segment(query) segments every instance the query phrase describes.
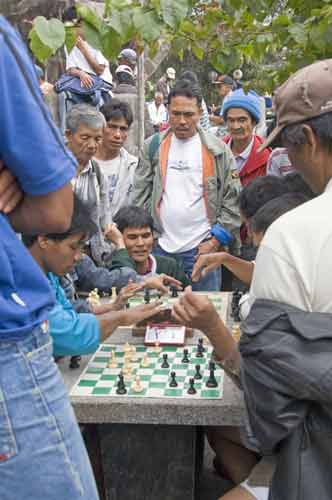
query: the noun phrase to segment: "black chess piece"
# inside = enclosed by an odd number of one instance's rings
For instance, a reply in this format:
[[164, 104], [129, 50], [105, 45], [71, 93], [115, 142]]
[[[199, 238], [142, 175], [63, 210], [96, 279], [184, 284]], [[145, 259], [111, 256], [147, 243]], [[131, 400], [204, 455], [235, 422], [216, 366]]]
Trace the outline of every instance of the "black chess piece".
[[189, 381], [189, 387], [187, 393], [192, 395], [197, 393], [196, 388], [195, 390], [194, 383], [195, 383], [194, 378], [190, 378]]
[[177, 298], [178, 296], [178, 291], [177, 289], [174, 285], [170, 287], [171, 293], [171, 297], [173, 298]]
[[151, 299], [150, 294], [150, 290], [147, 288], [145, 288], [144, 297], [144, 302], [147, 304], [149, 304]]
[[127, 390], [124, 381], [124, 377], [122, 373], [121, 373], [118, 375], [119, 379], [117, 385], [116, 393], [120, 395], [123, 395], [127, 393]]
[[128, 300], [125, 305], [126, 310], [127, 309], [130, 309], [130, 303]]
[[206, 387], [213, 388], [217, 387], [218, 385], [217, 381], [214, 374], [215, 370], [215, 363], [211, 361], [209, 364], [210, 375], [206, 383]]
[[204, 341], [204, 339], [203, 338], [199, 338], [198, 341], [198, 343], [201, 347], [202, 352], [205, 352], [206, 350], [203, 343]]
[[177, 387], [178, 385], [177, 381], [176, 380], [176, 374], [173, 370], [170, 375], [171, 375], [171, 379], [169, 385], [171, 387]]
[[81, 356], [73, 356], [70, 358], [70, 362], [69, 367], [71, 369], [78, 369], [80, 366], [81, 358], [82, 360]]
[[194, 377], [195, 380], [199, 380], [202, 379], [202, 375], [200, 371], [201, 366], [200, 365], [196, 365], [195, 368], [196, 371]]
[[182, 364], [183, 363], [189, 363], [190, 361], [188, 355], [188, 349], [184, 349], [183, 352]]
[[163, 354], [163, 361], [161, 367], [162, 368], [169, 368], [168, 357], [167, 353]]
[[205, 348], [203, 346], [199, 341], [197, 345], [196, 356], [198, 358], [202, 358], [204, 357], [204, 353], [203, 349]]

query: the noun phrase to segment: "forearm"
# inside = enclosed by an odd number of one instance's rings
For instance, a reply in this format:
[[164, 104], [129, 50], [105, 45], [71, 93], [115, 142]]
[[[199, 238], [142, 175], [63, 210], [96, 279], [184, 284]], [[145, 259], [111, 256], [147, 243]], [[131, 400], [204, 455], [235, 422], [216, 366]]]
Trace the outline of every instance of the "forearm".
[[25, 195], [22, 201], [17, 206], [8, 216], [10, 223], [16, 232], [27, 233], [59, 233], [67, 231], [71, 223], [73, 207], [73, 194], [70, 184], [68, 184], [56, 192], [41, 196], [31, 196]]
[[125, 311], [114, 311], [97, 316], [98, 321], [100, 326], [100, 342], [104, 342], [122, 323]]
[[234, 256], [230, 254], [225, 254], [222, 263], [226, 268], [230, 271], [240, 280], [247, 285], [251, 284], [252, 277], [254, 269], [254, 263], [246, 261], [240, 258]]

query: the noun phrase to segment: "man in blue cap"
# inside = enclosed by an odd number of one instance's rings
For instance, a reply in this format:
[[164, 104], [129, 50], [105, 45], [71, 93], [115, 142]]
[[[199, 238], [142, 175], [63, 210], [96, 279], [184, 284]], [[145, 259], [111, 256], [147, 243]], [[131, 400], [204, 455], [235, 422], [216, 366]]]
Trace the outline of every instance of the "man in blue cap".
[[271, 151], [270, 147], [258, 152], [258, 148], [263, 144], [263, 139], [255, 133], [255, 129], [261, 118], [261, 109], [260, 98], [255, 92], [251, 90], [247, 93], [242, 89], [235, 90], [224, 100], [222, 113], [228, 129], [229, 135], [223, 139], [230, 147], [235, 157], [239, 177], [242, 185], [247, 185], [253, 178], [266, 174], [266, 165]]

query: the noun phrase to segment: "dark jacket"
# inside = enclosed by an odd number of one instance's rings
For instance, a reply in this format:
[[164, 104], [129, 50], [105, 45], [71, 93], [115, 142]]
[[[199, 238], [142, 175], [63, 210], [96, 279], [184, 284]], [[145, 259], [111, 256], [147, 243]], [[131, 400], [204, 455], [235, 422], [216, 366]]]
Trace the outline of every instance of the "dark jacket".
[[[157, 264], [156, 271], [157, 274], [166, 274], [176, 279], [181, 282], [184, 288], [185, 287], [192, 284], [180, 263], [174, 258], [163, 256], [155, 256], [154, 258]], [[131, 259], [126, 249], [120, 249], [122, 250], [115, 251], [112, 262], [112, 269], [123, 268], [123, 267], [130, 268], [136, 270], [135, 266], [135, 262]]]
[[273, 477], [269, 500], [331, 500], [332, 496], [332, 336], [332, 314], [320, 313], [308, 313], [288, 305], [266, 300], [256, 300], [248, 318], [241, 327], [242, 333], [240, 348], [242, 358], [241, 378], [250, 424], [259, 448], [264, 455], [277, 454], [277, 467]]

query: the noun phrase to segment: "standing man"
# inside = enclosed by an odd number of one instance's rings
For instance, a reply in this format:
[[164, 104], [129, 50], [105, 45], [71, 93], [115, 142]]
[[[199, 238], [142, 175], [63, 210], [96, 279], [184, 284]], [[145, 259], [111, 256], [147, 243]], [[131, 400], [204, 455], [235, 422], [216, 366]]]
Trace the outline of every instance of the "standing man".
[[[180, 81], [169, 94], [169, 117], [170, 129], [161, 134], [157, 134], [146, 141], [142, 157], [136, 170], [134, 182], [133, 204], [145, 207], [153, 217], [156, 229], [160, 232], [159, 245], [156, 249], [155, 254], [174, 257], [181, 262], [187, 275], [190, 276], [196, 256], [202, 253], [207, 253], [220, 249], [219, 241], [210, 235], [212, 226], [218, 224], [232, 234], [235, 242], [239, 236], [240, 219], [238, 207], [239, 181], [231, 175], [236, 169], [233, 156], [227, 147], [216, 138], [198, 127], [201, 114], [201, 105], [202, 97], [199, 88], [187, 81]], [[221, 278], [219, 269], [208, 274], [193, 286], [198, 290], [220, 290]]]
[[219, 105], [217, 107], [212, 104], [212, 113], [210, 116], [210, 121], [213, 125], [218, 126], [218, 136], [222, 137], [227, 129], [222, 114], [222, 106], [225, 99], [228, 95], [230, 95], [234, 88], [234, 80], [230, 76], [226, 75], [218, 75], [216, 79], [213, 84], [217, 86], [220, 99]]
[[54, 298], [47, 280], [14, 232], [41, 233], [66, 231], [70, 225], [73, 204], [70, 180], [75, 175], [76, 163], [66, 149], [43, 100], [33, 66], [19, 36], [4, 18], [0, 16], [0, 85], [2, 100], [0, 124], [0, 289], [0, 500], [24, 499], [29, 500], [56, 500], [60, 498], [69, 498], [77, 500], [97, 500], [98, 495], [84, 444], [61, 376], [53, 360], [47, 318], [54, 304]]
[[168, 100], [168, 96], [174, 84], [176, 76], [176, 72], [174, 68], [168, 67], [164, 75], [159, 79], [157, 83], [156, 88], [157, 91], [162, 93], [164, 101], [165, 105], [166, 104]]
[[103, 140], [95, 156], [102, 171], [107, 180], [108, 186], [108, 191], [110, 216], [112, 219], [122, 206], [130, 204], [132, 193], [134, 174], [138, 161], [137, 157], [130, 154], [124, 147], [133, 121], [133, 115], [128, 103], [113, 99], [110, 103], [104, 106], [100, 110], [106, 121], [106, 126], [103, 133]]
[[152, 124], [155, 132], [159, 132], [162, 128], [163, 124], [167, 123], [168, 116], [167, 109], [163, 102], [163, 94], [160, 92], [156, 92], [154, 96], [154, 100], [148, 104], [149, 117]]
[[[250, 424], [246, 445], [265, 455], [275, 455], [276, 467], [271, 484], [270, 498], [274, 500], [309, 500], [313, 498], [330, 499], [332, 494], [332, 478], [330, 473], [332, 424], [331, 405], [332, 340], [331, 335], [332, 307], [331, 283], [332, 275], [332, 220], [331, 216], [332, 196], [332, 102], [331, 98], [332, 78], [332, 58], [303, 68], [289, 78], [275, 93], [277, 125], [262, 147], [266, 147], [278, 138], [287, 150], [291, 162], [318, 196], [279, 218], [269, 227], [259, 247], [250, 293], [254, 302], [248, 318], [242, 326], [240, 349], [208, 300], [188, 293], [174, 309], [177, 321], [205, 331], [214, 346], [216, 357], [225, 370], [242, 385]], [[240, 485], [229, 499], [256, 499], [250, 492], [253, 486]]]
[[242, 185], [246, 185], [253, 179], [258, 176], [266, 174], [266, 168], [268, 159], [271, 152], [270, 148], [259, 149], [263, 142], [263, 139], [255, 133], [255, 128], [259, 122], [261, 117], [261, 106], [259, 96], [253, 91], [245, 93], [241, 88], [231, 93], [223, 103], [223, 117], [227, 126], [229, 135], [223, 138], [225, 143], [229, 145], [235, 157], [239, 177]]

